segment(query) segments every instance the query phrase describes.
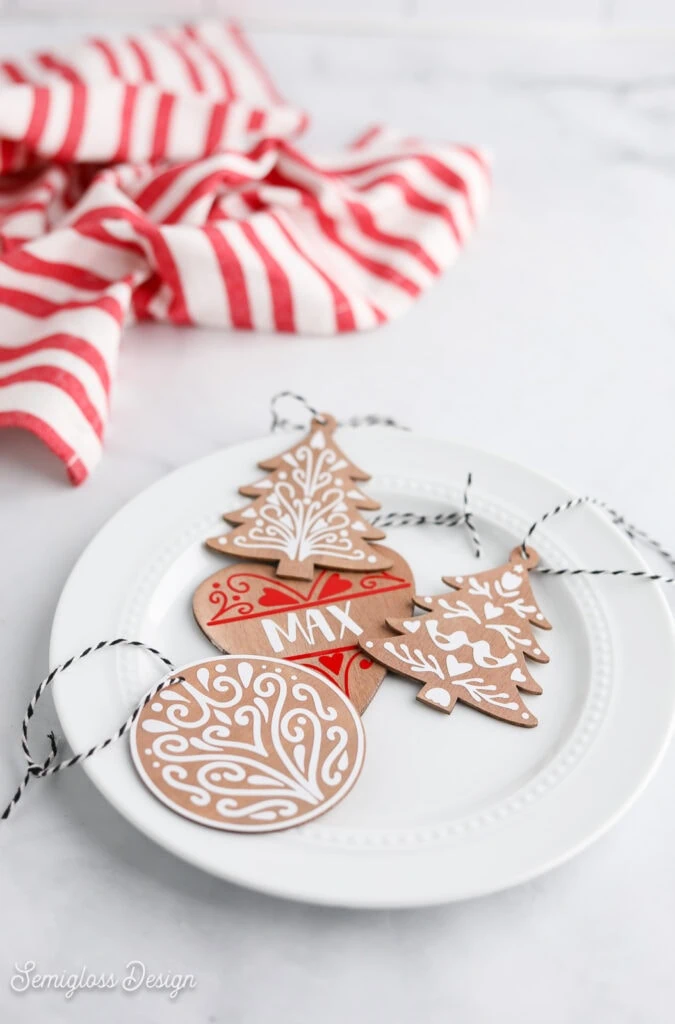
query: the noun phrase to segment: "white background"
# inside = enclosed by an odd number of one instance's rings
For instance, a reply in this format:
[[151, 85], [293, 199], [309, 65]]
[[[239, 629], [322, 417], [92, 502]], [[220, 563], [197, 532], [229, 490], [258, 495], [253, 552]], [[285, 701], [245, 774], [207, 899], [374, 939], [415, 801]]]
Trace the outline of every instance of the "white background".
[[334, 0], [115, 0], [114, 5], [107, 0], [0, 0], [0, 12], [10, 19], [35, 16], [67, 20], [82, 15], [110, 18], [128, 11], [155, 19], [175, 14], [184, 18], [219, 13], [256, 22], [285, 26], [297, 24], [318, 25], [339, 23], [358, 29], [375, 27], [382, 31], [420, 31], [469, 25], [491, 30], [548, 30], [556, 32], [565, 27], [601, 30], [653, 30], [666, 26], [675, 27], [675, 6], [668, 0], [342, 0], [338, 3]]
[[[60, 590], [81, 549], [109, 516], [147, 484], [189, 460], [268, 429], [268, 396], [288, 386], [341, 416], [372, 411], [388, 413], [421, 430], [492, 449], [562, 479], [573, 491], [599, 494], [674, 547], [672, 467], [675, 307], [672, 279], [675, 262], [675, 39], [658, 27], [671, 16], [665, 3], [467, 4], [498, 21], [508, 9], [509, 27], [449, 26], [446, 33], [394, 34], [372, 25], [367, 34], [294, 30], [255, 33], [254, 40], [288, 98], [311, 107], [315, 139], [328, 145], [348, 138], [370, 121], [388, 121], [408, 132], [487, 144], [495, 153], [495, 193], [486, 221], [460, 263], [403, 319], [371, 334], [325, 341], [145, 327], [125, 337], [105, 457], [93, 477], [79, 490], [65, 484], [62, 466], [28, 435], [6, 431], [0, 436], [0, 661], [4, 702], [0, 725], [0, 784], [8, 796], [19, 774], [18, 729], [26, 702], [46, 668], [49, 625]], [[0, 1008], [8, 1021], [221, 1022], [453, 1024], [668, 1024], [673, 1020], [675, 923], [675, 754], [672, 750], [656, 779], [630, 814], [590, 850], [548, 876], [510, 892], [447, 908], [389, 913], [351, 913], [283, 903], [212, 880], [157, 849], [108, 807], [78, 769], [35, 788], [1, 836]], [[158, 993], [13, 996], [8, 987], [13, 964], [35, 959], [42, 971], [89, 970], [120, 973], [132, 958], [144, 959], [151, 970], [193, 972], [198, 986], [172, 1003]], [[72, 26], [19, 13], [41, 5], [13, 0], [14, 15], [0, 31], [0, 50], [47, 45], [94, 25], [80, 14]], [[383, 18], [383, 10], [444, 19], [447, 5], [424, 0], [417, 4], [345, 3], [340, 16]], [[568, 26], [532, 31], [543, 6]], [[635, 714], [649, 698], [649, 679], [635, 679]], [[319, 5], [294, 1], [284, 9], [315, 13]], [[172, 6], [152, 1], [146, 5], [152, 17]], [[638, 16], [653, 29], [621, 28]], [[52, 13], [78, 4], [41, 2]]]

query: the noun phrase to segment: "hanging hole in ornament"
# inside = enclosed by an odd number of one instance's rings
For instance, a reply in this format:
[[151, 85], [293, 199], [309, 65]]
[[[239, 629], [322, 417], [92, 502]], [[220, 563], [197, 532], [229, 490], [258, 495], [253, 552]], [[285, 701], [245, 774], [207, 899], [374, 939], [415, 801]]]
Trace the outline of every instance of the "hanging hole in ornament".
[[336, 419], [328, 413], [317, 413], [313, 415], [312, 422], [317, 425], [331, 432], [336, 429], [338, 425]]
[[536, 567], [540, 561], [540, 557], [534, 548], [528, 547], [526, 543], [522, 542], [513, 549], [510, 556], [511, 561], [521, 565], [526, 569], [530, 570]]

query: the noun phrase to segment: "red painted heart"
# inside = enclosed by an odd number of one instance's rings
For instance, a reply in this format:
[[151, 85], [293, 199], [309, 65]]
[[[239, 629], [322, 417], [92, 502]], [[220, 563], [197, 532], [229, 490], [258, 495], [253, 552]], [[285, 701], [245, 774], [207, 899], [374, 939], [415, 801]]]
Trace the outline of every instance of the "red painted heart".
[[264, 587], [258, 602], [261, 607], [274, 607], [286, 605], [299, 604], [298, 598], [271, 587]]
[[319, 598], [324, 598], [347, 592], [352, 589], [352, 584], [343, 578], [338, 573], [333, 573], [324, 584], [319, 594]]
[[332, 654], [326, 654], [319, 657], [319, 662], [332, 673], [337, 676], [339, 673], [343, 663], [344, 658], [344, 654], [340, 652], [336, 652]]

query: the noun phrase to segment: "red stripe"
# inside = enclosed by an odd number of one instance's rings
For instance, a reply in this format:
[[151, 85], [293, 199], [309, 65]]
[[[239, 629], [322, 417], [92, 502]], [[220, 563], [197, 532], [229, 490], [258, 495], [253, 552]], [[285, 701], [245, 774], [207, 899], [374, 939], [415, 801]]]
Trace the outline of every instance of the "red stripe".
[[49, 89], [43, 86], [38, 86], [33, 88], [33, 107], [28, 127], [24, 136], [24, 140], [29, 148], [37, 148], [44, 129], [49, 110], [50, 98], [50, 93]]
[[333, 279], [304, 251], [296, 240], [290, 233], [279, 216], [272, 212], [271, 216], [289, 243], [302, 258], [315, 270], [324, 281], [330, 290], [333, 300], [337, 328], [339, 332], [351, 331], [355, 329], [356, 325], [354, 314], [348, 298]]
[[15, 250], [15, 249], [27, 244], [35, 239], [21, 236], [15, 236], [0, 232], [0, 252], [4, 255]]
[[200, 198], [206, 194], [213, 193], [213, 199], [216, 195], [215, 186], [219, 184], [232, 188], [249, 181], [250, 177], [222, 168], [212, 173], [207, 175], [194, 185], [184, 197], [162, 219], [162, 223], [170, 224], [178, 222], [186, 211]]
[[158, 274], [154, 274], [139, 285], [134, 292], [132, 298], [132, 306], [137, 320], [141, 321], [150, 319], [154, 319], [149, 307], [152, 301], [161, 287], [162, 281]]
[[227, 293], [232, 323], [234, 327], [245, 329], [253, 329], [253, 324], [245, 279], [239, 259], [222, 232], [213, 226], [206, 226], [203, 230], [213, 247], [221, 272], [225, 289]]
[[162, 93], [159, 102], [157, 110], [154, 134], [150, 159], [151, 162], [156, 162], [165, 157], [171, 117], [176, 98], [174, 94]]
[[174, 182], [187, 168], [191, 166], [189, 163], [182, 163], [171, 167], [166, 170], [159, 171], [139, 193], [134, 200], [137, 206], [146, 211], [150, 209], [154, 204], [171, 186]]
[[259, 255], [265, 267], [269, 283], [272, 302], [275, 326], [277, 330], [291, 332], [295, 331], [292, 295], [288, 278], [282, 267], [272, 255], [266, 246], [257, 236], [250, 222], [242, 221], [238, 223], [242, 232]]
[[377, 226], [371, 212], [364, 204], [351, 200], [347, 205], [362, 234], [378, 242], [407, 252], [419, 261], [427, 270], [436, 275], [440, 273], [440, 268], [432, 258], [415, 239], [396, 235], [380, 230]]
[[489, 180], [492, 174], [490, 165], [482, 153], [473, 147], [463, 145], [458, 147], [463, 152], [472, 158], [479, 166]]
[[15, 165], [18, 149], [17, 143], [13, 140], [2, 138], [0, 141], [0, 174], [5, 174], [10, 172], [15, 169]]
[[[441, 272], [439, 266], [414, 238], [395, 235], [379, 229], [370, 210], [362, 203], [354, 200], [345, 202], [362, 234], [378, 242], [407, 252], [414, 257], [427, 269], [436, 275]], [[320, 203], [315, 194], [308, 191], [308, 186], [298, 182], [279, 171], [275, 170], [269, 176], [270, 181], [304, 191], [303, 202], [323, 213]], [[434, 204], [427, 200], [422, 200], [431, 208], [428, 212], [443, 212], [448, 217], [446, 207], [440, 204]], [[288, 154], [292, 159], [300, 155], [289, 149]], [[307, 167], [309, 162], [303, 159], [296, 161]], [[409, 192], [418, 195], [412, 188], [405, 183]]]
[[0, 427], [15, 427], [30, 431], [44, 443], [60, 459], [65, 463], [70, 480], [75, 485], [82, 483], [88, 475], [88, 471], [82, 461], [77, 457], [73, 448], [43, 419], [30, 413], [19, 411], [0, 412]]
[[27, 84], [29, 80], [14, 62], [7, 61], [0, 63], [0, 69], [6, 77], [8, 77], [14, 84]]
[[[413, 160], [421, 164], [435, 178], [464, 196], [470, 216], [475, 216], [469, 187], [465, 180], [455, 171], [448, 167], [439, 159], [427, 153], [405, 153], [393, 154], [360, 165], [338, 169], [323, 169], [323, 173], [340, 177], [360, 174], [388, 166], [404, 160]], [[293, 156], [297, 155], [294, 151]]]
[[137, 59], [143, 80], [151, 83], [155, 81], [155, 76], [148, 55], [146, 54], [138, 40], [132, 37], [128, 37], [126, 41], [133, 52]]
[[310, 123], [310, 117], [306, 112], [302, 111], [295, 114], [299, 114], [297, 127], [293, 131], [294, 137], [305, 132]]
[[3, 258], [0, 263], [19, 271], [40, 276], [59, 281], [77, 288], [95, 291], [101, 291], [109, 287], [114, 282], [89, 270], [63, 262], [52, 261], [44, 259], [26, 250], [21, 250]]
[[13, 216], [27, 212], [36, 211], [44, 212], [49, 202], [50, 197], [40, 201], [29, 201], [19, 202], [13, 205], [8, 205], [0, 207], [0, 222], [4, 225], [6, 221], [11, 219]]
[[75, 83], [72, 85], [70, 117], [67, 130], [61, 147], [54, 156], [54, 160], [61, 162], [68, 162], [74, 159], [83, 131], [86, 113], [87, 89], [83, 84]]
[[[321, 170], [328, 175], [341, 177], [360, 174], [386, 167], [404, 160], [424, 162], [432, 159], [425, 152], [400, 151], [381, 156], [362, 163], [357, 163], [343, 167], [327, 168], [319, 168], [315, 165], [307, 163], [316, 170]], [[294, 150], [292, 156], [300, 156]]]
[[216, 70], [220, 78], [225, 98], [230, 99], [234, 97], [235, 92], [229, 71], [225, 64], [220, 58], [216, 51], [209, 47], [199, 34], [195, 27], [188, 25], [183, 28], [185, 35], [192, 40], [212, 63]]
[[63, 333], [56, 333], [17, 347], [0, 346], [0, 363], [8, 362], [39, 351], [51, 349], [58, 349], [70, 352], [89, 364], [99, 378], [107, 395], [110, 390], [111, 382], [108, 367], [99, 349], [84, 339], [71, 334]]
[[440, 160], [435, 157], [427, 155], [423, 156], [421, 155], [417, 158], [433, 176], [438, 180], [461, 193], [465, 198], [469, 214], [472, 220], [475, 220], [475, 211], [469, 187], [467, 183], [461, 175], [447, 166]]
[[261, 130], [265, 122], [265, 112], [259, 109], [252, 109], [249, 115], [247, 126], [247, 130], [251, 132], [256, 132]]
[[147, 250], [138, 240], [121, 239], [109, 232], [104, 225], [93, 220], [88, 220], [71, 225], [76, 231], [84, 236], [138, 256], [147, 260], [148, 256]]
[[45, 168], [44, 163], [36, 167], [32, 167], [30, 172], [26, 172], [19, 179], [0, 179], [0, 196], [4, 196], [18, 192], [27, 191], [30, 186], [46, 187], [53, 189], [55, 186], [47, 181], [50, 174], [49, 170]]
[[37, 61], [44, 69], [57, 73], [72, 84], [82, 83], [82, 79], [78, 73], [69, 65], [57, 59], [49, 54], [39, 54], [35, 56]]
[[114, 51], [110, 45], [105, 39], [97, 38], [92, 38], [89, 43], [100, 52], [104, 59], [112, 76], [118, 78], [122, 77], [121, 67]]
[[179, 39], [172, 39], [168, 33], [162, 32], [159, 37], [177, 54], [183, 65], [193, 88], [199, 93], [205, 92], [205, 87], [197, 66]]
[[125, 162], [129, 158], [130, 140], [136, 103], [139, 90], [139, 86], [135, 85], [125, 85], [123, 97], [120, 124], [120, 134], [116, 152], [111, 159], [113, 163]]
[[71, 164], [68, 168], [70, 176], [65, 188], [61, 194], [61, 198], [64, 204], [65, 208], [69, 210], [73, 208], [85, 190], [82, 182], [80, 173], [81, 169]]
[[26, 291], [0, 286], [0, 305], [4, 305], [37, 318], [44, 318], [63, 311], [87, 308], [96, 308], [110, 314], [120, 325], [124, 318], [124, 314], [117, 300], [110, 296], [103, 296], [98, 299], [85, 301], [71, 300], [61, 303], [56, 302]]
[[231, 23], [229, 26], [229, 32], [243, 57], [246, 59], [273, 101], [280, 104], [284, 102], [266, 69], [248, 43], [245, 37], [242, 33], [238, 25]]
[[257, 190], [255, 187], [245, 192], [243, 191], [239, 194], [241, 199], [248, 207], [252, 212], [257, 212], [267, 208], [267, 204], [264, 203], [258, 194]]
[[43, 365], [29, 368], [10, 375], [6, 377], [0, 377], [0, 388], [26, 382], [45, 383], [59, 388], [72, 398], [100, 440], [103, 436], [104, 424], [98, 412], [93, 404], [80, 380], [68, 371], [58, 367]]
[[208, 155], [213, 153], [220, 149], [222, 144], [229, 106], [227, 103], [215, 103], [212, 109], [208, 127], [204, 153]]
[[100, 230], [104, 219], [113, 219], [126, 220], [152, 247], [156, 268], [163, 280], [174, 293], [169, 313], [173, 322], [191, 324], [192, 322], [187, 309], [180, 276], [171, 251], [159, 229], [142, 215], [131, 209], [114, 207], [100, 207], [84, 214], [73, 226], [80, 230], [86, 231], [90, 225], [95, 230]]
[[281, 155], [287, 148], [294, 155], [295, 151], [290, 148], [284, 141], [276, 138], [263, 138], [255, 143], [246, 154], [250, 160], [257, 160], [266, 155], [268, 151], [273, 150], [278, 151]]
[[[323, 211], [319, 202], [314, 195], [304, 192], [301, 196], [303, 205], [312, 210], [321, 230], [331, 241], [345, 252], [356, 262], [373, 275], [398, 287], [412, 297], [417, 297], [421, 291], [421, 287], [393, 266], [368, 256], [362, 253], [341, 239], [338, 232], [335, 220]], [[292, 178], [288, 178], [276, 170], [269, 178], [276, 183], [288, 185], [297, 190], [298, 185]]]
[[356, 150], [363, 148], [376, 138], [382, 131], [382, 125], [374, 125], [368, 129], [355, 139], [349, 148]]
[[413, 208], [439, 217], [445, 221], [458, 244], [462, 244], [463, 240], [455, 219], [450, 208], [445, 204], [428, 199], [411, 186], [409, 182], [400, 174], [390, 173], [371, 181], [366, 185], [360, 187], [359, 191], [369, 191], [377, 187], [381, 184], [392, 184], [399, 188], [407, 204]]

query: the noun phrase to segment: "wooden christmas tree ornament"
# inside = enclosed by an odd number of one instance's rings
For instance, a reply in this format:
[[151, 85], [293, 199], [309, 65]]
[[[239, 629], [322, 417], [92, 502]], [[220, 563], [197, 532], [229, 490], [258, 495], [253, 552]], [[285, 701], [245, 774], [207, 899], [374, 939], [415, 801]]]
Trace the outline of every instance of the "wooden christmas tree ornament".
[[407, 619], [387, 619], [388, 625], [400, 635], [388, 639], [368, 638], [359, 641], [364, 651], [391, 670], [423, 684], [416, 699], [449, 714], [458, 700], [487, 714], [516, 725], [531, 727], [537, 725], [537, 719], [524, 703], [519, 690], [538, 695], [543, 690], [529, 672], [526, 659], [544, 663], [550, 660], [540, 646], [531, 626], [550, 629], [534, 598], [528, 573], [540, 559], [534, 549], [517, 547], [506, 564], [482, 573], [442, 578], [452, 591], [433, 597], [415, 597], [413, 602], [427, 613]]
[[224, 515], [224, 519], [236, 528], [206, 541], [209, 547], [226, 554], [276, 563], [278, 576], [308, 580], [314, 579], [316, 567], [368, 572], [390, 568], [392, 562], [391, 555], [369, 542], [385, 538], [383, 532], [363, 520], [362, 511], [379, 509], [379, 504], [365, 495], [354, 481], [368, 481], [369, 476], [349, 461], [332, 439], [337, 424], [333, 417], [322, 414], [313, 418], [309, 434], [286, 452], [258, 464], [271, 475], [239, 489], [241, 494], [254, 499], [248, 506]]
[[222, 656], [179, 669], [183, 681], [168, 686], [143, 708], [131, 732], [131, 752], [139, 774], [153, 794], [175, 812], [194, 821], [222, 830], [252, 833], [276, 831], [306, 822], [328, 811], [351, 790], [360, 772], [366, 747], [363, 727], [355, 708], [340, 691], [310, 669], [274, 658]]
[[310, 583], [290, 583], [277, 578], [272, 565], [244, 563], [226, 567], [202, 582], [195, 592], [192, 606], [196, 620], [208, 638], [222, 651], [279, 657], [311, 667], [343, 691], [362, 714], [386, 674], [384, 666], [375, 663], [358, 646], [359, 638], [390, 637], [385, 619], [403, 617], [412, 613], [412, 574], [409, 566], [400, 555], [383, 547], [378, 550], [392, 565], [389, 570], [372, 573], [338, 571], [319, 569]]

